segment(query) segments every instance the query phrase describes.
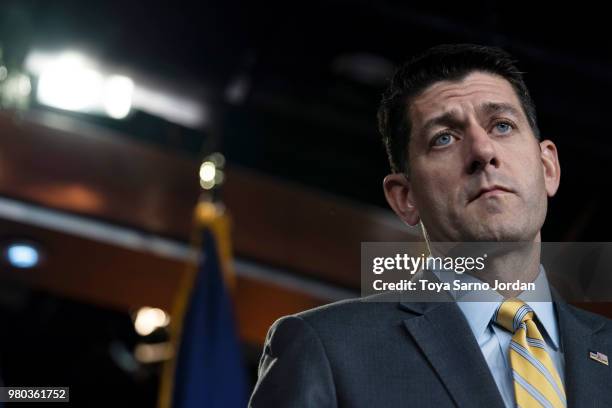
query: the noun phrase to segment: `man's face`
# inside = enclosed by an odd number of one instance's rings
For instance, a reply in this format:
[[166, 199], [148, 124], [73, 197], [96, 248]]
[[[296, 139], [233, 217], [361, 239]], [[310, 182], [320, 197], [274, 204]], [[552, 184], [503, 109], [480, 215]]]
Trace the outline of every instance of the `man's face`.
[[537, 238], [547, 211], [547, 195], [553, 195], [557, 187], [547, 174], [547, 158], [554, 156], [554, 164], [557, 164], [556, 147], [551, 154], [549, 140], [548, 148], [538, 143], [510, 83], [500, 76], [475, 71], [459, 82], [441, 81], [432, 85], [412, 100], [408, 110], [412, 124], [409, 152], [410, 174], [409, 179], [410, 191], [408, 195], [425, 226], [432, 241], [530, 241]]

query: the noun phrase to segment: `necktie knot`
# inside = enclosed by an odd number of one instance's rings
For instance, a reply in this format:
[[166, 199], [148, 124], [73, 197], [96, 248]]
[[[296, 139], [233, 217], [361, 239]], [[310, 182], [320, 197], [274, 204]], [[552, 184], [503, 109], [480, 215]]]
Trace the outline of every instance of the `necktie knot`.
[[493, 317], [494, 322], [514, 334], [521, 326], [524, 326], [526, 321], [533, 319], [533, 311], [529, 305], [518, 299], [513, 298], [503, 301], [498, 307]]

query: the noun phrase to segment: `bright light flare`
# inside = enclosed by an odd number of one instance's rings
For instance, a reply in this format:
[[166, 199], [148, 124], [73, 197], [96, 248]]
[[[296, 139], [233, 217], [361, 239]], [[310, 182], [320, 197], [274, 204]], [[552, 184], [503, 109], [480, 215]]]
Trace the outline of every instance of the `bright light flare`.
[[146, 336], [152, 333], [158, 328], [167, 326], [170, 322], [170, 317], [166, 312], [159, 308], [143, 307], [136, 312], [134, 323], [134, 327], [137, 333], [142, 336]]

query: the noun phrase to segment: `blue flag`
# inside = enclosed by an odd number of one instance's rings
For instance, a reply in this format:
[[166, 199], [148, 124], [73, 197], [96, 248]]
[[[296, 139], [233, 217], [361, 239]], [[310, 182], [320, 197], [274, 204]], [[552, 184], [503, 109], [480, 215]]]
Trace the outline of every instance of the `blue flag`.
[[206, 228], [202, 235], [203, 253], [182, 323], [182, 332], [175, 364], [172, 403], [172, 408], [244, 408], [247, 404], [247, 380], [236, 329], [231, 300], [222, 275], [215, 236]]

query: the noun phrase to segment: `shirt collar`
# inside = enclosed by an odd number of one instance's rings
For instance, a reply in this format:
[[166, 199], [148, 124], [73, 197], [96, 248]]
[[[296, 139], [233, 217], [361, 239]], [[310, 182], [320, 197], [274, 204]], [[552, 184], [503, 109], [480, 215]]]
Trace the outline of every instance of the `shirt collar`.
[[[450, 291], [458, 306], [464, 314], [471, 329], [477, 340], [484, 334], [492, 318], [495, 311], [504, 298], [500, 294], [492, 290], [486, 291], [474, 291], [466, 292]], [[531, 307], [552, 343], [554, 348], [558, 350], [559, 342], [559, 334], [548, 282], [543, 265], [540, 265], [540, 271], [535, 281], [535, 290], [522, 292], [518, 297]], [[482, 282], [477, 278], [469, 274], [442, 273], [443, 271], [434, 270], [433, 273], [443, 282], [451, 282], [456, 279], [464, 283]]]

